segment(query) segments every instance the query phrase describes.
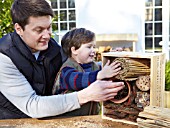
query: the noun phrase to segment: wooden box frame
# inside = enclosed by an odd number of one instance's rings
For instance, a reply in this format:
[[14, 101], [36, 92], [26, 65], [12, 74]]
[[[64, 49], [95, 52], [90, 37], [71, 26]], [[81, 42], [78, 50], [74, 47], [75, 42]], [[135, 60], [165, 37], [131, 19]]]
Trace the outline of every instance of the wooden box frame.
[[[149, 61], [150, 65], [150, 86], [151, 84], [150, 91], [150, 106], [155, 106], [164, 107], [164, 98], [165, 80], [165, 54], [163, 53], [148, 53], [130, 52], [109, 52], [107, 53], [102, 53], [102, 66], [103, 64], [104, 66], [108, 59], [113, 58], [121, 58], [119, 57], [126, 58], [132, 58], [143, 59], [147, 61]], [[133, 124], [137, 125], [137, 123], [135, 122], [122, 119], [116, 119], [108, 117], [104, 114], [104, 113], [106, 109], [103, 104], [105, 103], [103, 101], [102, 106], [102, 117], [103, 119], [107, 119], [115, 121], [122, 122], [126, 123]]]

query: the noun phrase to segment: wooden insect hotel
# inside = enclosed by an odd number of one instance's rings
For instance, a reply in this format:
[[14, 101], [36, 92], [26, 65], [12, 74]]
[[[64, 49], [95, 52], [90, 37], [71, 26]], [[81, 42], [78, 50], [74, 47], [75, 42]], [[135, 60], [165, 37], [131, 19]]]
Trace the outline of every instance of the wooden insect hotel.
[[118, 92], [114, 99], [107, 101], [103, 102], [102, 105], [102, 118], [105, 119], [137, 125], [137, 118], [140, 112], [142, 112], [146, 106], [158, 106], [162, 107], [164, 106], [164, 102], [165, 68], [165, 54], [161, 53], [148, 53], [128, 52], [110, 52], [106, 53], [102, 53], [102, 65], [106, 64], [107, 60], [110, 60], [111, 62], [116, 61], [120, 63], [121, 63], [121, 69], [120, 73], [112, 78], [108, 79], [114, 81], [123, 81], [125, 84], [125, 88]]

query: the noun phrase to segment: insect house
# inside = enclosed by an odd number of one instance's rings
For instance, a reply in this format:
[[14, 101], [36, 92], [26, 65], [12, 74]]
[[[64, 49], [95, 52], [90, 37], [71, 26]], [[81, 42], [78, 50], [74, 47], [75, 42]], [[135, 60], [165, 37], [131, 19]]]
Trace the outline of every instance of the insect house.
[[146, 106], [164, 106], [164, 98], [163, 94], [164, 90], [165, 66], [165, 54], [161, 53], [147, 53], [127, 52], [110, 52], [106, 53], [102, 53], [102, 63], [103, 67], [109, 59], [111, 62], [116, 61], [120, 63], [121, 65], [121, 70], [118, 75], [108, 79], [116, 82], [123, 81], [125, 85], [125, 87], [121, 90], [118, 93], [112, 100], [106, 101], [102, 103], [102, 119], [106, 119], [128, 123], [136, 124], [137, 120], [138, 114], [143, 111]]

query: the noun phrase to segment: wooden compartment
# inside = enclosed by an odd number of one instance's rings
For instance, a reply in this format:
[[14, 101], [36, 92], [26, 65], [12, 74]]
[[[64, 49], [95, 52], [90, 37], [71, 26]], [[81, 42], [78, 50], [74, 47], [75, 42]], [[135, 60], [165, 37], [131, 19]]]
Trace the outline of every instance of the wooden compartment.
[[136, 120], [138, 116], [139, 113], [143, 111], [143, 109], [147, 106], [155, 106], [164, 107], [164, 103], [165, 73], [165, 54], [161, 53], [149, 53], [129, 52], [110, 52], [106, 53], [102, 53], [102, 65], [106, 65], [104, 64], [108, 61], [106, 60], [111, 60], [111, 62], [117, 60], [121, 62], [122, 72], [119, 74], [120, 75], [110, 79], [114, 81], [124, 81], [126, 85], [124, 89], [120, 91], [116, 97], [112, 100], [103, 102], [102, 105], [102, 118], [105, 119], [137, 125]]

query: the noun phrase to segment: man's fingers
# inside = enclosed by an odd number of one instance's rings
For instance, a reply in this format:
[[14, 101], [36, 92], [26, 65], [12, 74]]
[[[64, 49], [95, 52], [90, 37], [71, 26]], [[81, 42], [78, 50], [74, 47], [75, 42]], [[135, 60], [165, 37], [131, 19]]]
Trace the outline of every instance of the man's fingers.
[[106, 86], [108, 87], [106, 88], [108, 88], [115, 89], [113, 88], [122, 87], [123, 89], [124, 85], [125, 87], [124, 82], [112, 82], [112, 80], [109, 84], [108, 82]]
[[104, 101], [113, 99], [121, 89], [123, 89], [125, 86], [123, 82], [113, 82], [112, 81], [113, 85], [110, 85], [110, 88], [108, 84], [108, 88], [106, 89], [105, 90], [105, 94], [106, 92], [105, 96], [106, 96], [104, 100]]

